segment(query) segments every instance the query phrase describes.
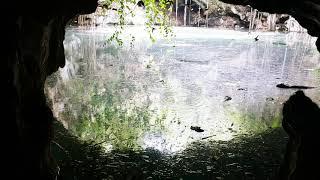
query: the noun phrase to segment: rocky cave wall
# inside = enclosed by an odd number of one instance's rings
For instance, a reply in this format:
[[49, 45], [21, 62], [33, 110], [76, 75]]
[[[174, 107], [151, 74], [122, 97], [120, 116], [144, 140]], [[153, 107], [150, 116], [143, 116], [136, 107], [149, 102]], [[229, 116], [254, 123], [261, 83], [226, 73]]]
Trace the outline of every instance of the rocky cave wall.
[[[9, 2], [6, 7], [10, 7], [11, 13], [3, 18], [3, 25], [4, 29], [3, 38], [4, 46], [1, 55], [2, 59], [4, 90], [2, 94], [4, 101], [2, 111], [2, 117], [4, 124], [3, 129], [7, 130], [2, 142], [5, 152], [5, 172], [2, 176], [9, 175], [10, 179], [34, 177], [44, 179], [50, 179], [50, 169], [54, 169], [54, 164], [53, 160], [50, 156], [49, 144], [52, 136], [52, 124], [53, 118], [51, 110], [47, 105], [43, 89], [46, 77], [58, 69], [58, 67], [63, 67], [65, 62], [63, 44], [65, 28], [67, 21], [77, 14], [85, 14], [94, 12], [97, 5], [97, 0], [79, 0], [31, 1], [14, 0]], [[276, 13], [285, 13], [293, 15], [308, 31], [311, 35], [319, 37], [320, 31], [320, 23], [319, 2], [316, 0], [311, 1], [303, 0], [297, 1], [281, 0], [264, 1], [258, 0], [223, 0], [224, 2], [236, 4], [249, 5], [262, 11], [266, 11]], [[30, 11], [38, 16], [22, 15]], [[320, 43], [318, 38], [317, 45], [320, 51]]]
[[[53, 135], [52, 125], [53, 117], [51, 110], [47, 105], [44, 93], [44, 83], [47, 76], [56, 71], [65, 64], [64, 50], [63, 43], [66, 23], [75, 15], [94, 12], [97, 5], [97, 0], [67, 0], [63, 1], [59, 0], [55, 1], [17, 1], [9, 1], [6, 7], [13, 11], [3, 18], [3, 46], [1, 55], [3, 71], [4, 93], [2, 94], [4, 101], [2, 111], [3, 111], [2, 118], [5, 122], [4, 129], [6, 130], [5, 141], [2, 146], [5, 151], [4, 172], [2, 176], [11, 179], [17, 179], [22, 177], [25, 179], [52, 179], [56, 167], [53, 159], [50, 155], [50, 141]], [[26, 13], [26, 11], [37, 15], [20, 15]]]
[[319, 40], [320, 32], [320, 0], [270, 0], [266, 1], [256, 0], [220, 0], [223, 2], [231, 4], [242, 5], [249, 5], [261, 11], [270, 12], [268, 13], [288, 14], [292, 15], [300, 24], [302, 27], [306, 28], [311, 36], [318, 37], [316, 44], [319, 52], [320, 50], [320, 38]]

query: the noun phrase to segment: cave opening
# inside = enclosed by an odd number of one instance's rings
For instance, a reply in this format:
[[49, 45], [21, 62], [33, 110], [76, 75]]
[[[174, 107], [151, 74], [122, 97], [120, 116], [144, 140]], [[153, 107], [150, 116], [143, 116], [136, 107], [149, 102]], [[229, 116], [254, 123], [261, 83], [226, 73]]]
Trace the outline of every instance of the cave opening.
[[[108, 15], [98, 17], [88, 15], [77, 18], [77, 23], [66, 27], [64, 46], [66, 65], [47, 79], [46, 90], [48, 101], [55, 116], [61, 124], [56, 122], [57, 133], [52, 145], [59, 163], [61, 175], [73, 170], [78, 178], [111, 179], [123, 179], [130, 177], [145, 179], [150, 178], [171, 179], [204, 179], [208, 178], [239, 179], [269, 179], [275, 177], [285, 154], [288, 136], [281, 127], [282, 115], [282, 105], [298, 88], [287, 89], [279, 88], [279, 84], [297, 85], [304, 87], [317, 87], [319, 83], [319, 54], [315, 46], [316, 39], [307, 34], [306, 30], [302, 32], [274, 32], [259, 30], [252, 31], [233, 29], [194, 27], [173, 27], [175, 36], [169, 40], [162, 37], [160, 33], [154, 32], [157, 41], [150, 40], [138, 17], [127, 26], [122, 34], [123, 44], [107, 41], [108, 37], [112, 36], [116, 30], [107, 19]], [[319, 103], [319, 90], [316, 88], [304, 89], [307, 96]], [[284, 15], [277, 15], [280, 20]]]
[[[6, 31], [4, 56], [6, 60], [5, 83], [5, 102], [4, 117], [8, 117], [10, 136], [8, 169], [16, 171], [10, 177], [53, 179], [304, 179], [317, 179], [316, 166], [319, 143], [316, 139], [320, 116], [319, 103], [320, 64], [319, 47], [319, 6], [317, 1], [274, 2], [242, 1], [223, 0], [226, 4], [216, 0], [208, 1], [194, 0], [174, 1], [116, 1], [81, 0], [77, 3], [56, 1], [42, 7], [40, 13], [45, 16], [13, 16], [5, 19]], [[35, 10], [27, 3], [18, 3], [14, 8], [20, 11], [23, 7]]]

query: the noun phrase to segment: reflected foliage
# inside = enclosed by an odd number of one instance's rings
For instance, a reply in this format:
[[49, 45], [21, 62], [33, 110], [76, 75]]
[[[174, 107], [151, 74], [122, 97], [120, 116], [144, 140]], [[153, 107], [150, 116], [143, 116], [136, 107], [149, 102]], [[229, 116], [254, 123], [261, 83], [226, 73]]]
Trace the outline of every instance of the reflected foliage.
[[67, 99], [64, 112], [62, 119], [68, 121], [69, 127], [74, 134], [84, 140], [93, 140], [99, 143], [111, 145], [113, 148], [126, 149], [128, 148], [133, 149], [139, 149], [138, 139], [143, 132], [149, 130], [150, 126], [149, 122], [151, 118], [151, 113], [148, 106], [140, 106], [142, 107], [126, 105], [121, 103], [125, 99], [118, 93], [120, 83], [109, 83], [106, 85], [99, 81], [95, 81], [88, 79], [73, 79], [68, 81], [68, 86], [65, 86], [61, 91]]
[[[240, 130], [244, 133], [248, 133], [252, 134], [261, 133], [271, 128], [280, 128], [281, 126], [281, 122], [282, 116], [279, 108], [273, 107], [273, 109], [266, 109], [260, 114], [256, 112], [248, 112], [238, 109], [225, 108], [225, 112], [232, 122], [236, 124], [239, 124], [240, 128]], [[267, 107], [266, 103], [265, 106]]]

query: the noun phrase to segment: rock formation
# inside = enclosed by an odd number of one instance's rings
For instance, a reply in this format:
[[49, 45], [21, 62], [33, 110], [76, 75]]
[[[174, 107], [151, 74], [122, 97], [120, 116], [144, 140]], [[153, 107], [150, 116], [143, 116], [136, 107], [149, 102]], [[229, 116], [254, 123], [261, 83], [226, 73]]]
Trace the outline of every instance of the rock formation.
[[[302, 26], [308, 30], [308, 32], [311, 36], [318, 37], [320, 36], [320, 2], [317, 0], [292, 0], [294, 1], [286, 0], [272, 0], [268, 1], [250, 0], [220, 0], [226, 3], [241, 5], [249, 5], [259, 10], [259, 11], [263, 11], [271, 13], [288, 14], [292, 15], [300, 24]], [[320, 50], [320, 40], [319, 37], [316, 43], [319, 52]]]
[[[23, 177], [25, 179], [53, 179], [57, 168], [50, 154], [50, 141], [53, 135], [52, 126], [53, 116], [51, 110], [47, 105], [44, 93], [44, 83], [47, 76], [56, 71], [59, 67], [63, 67], [65, 62], [63, 45], [65, 26], [69, 19], [78, 14], [89, 13], [94, 12], [97, 5], [96, 0], [35, 1], [37, 2], [13, 0], [4, 5], [11, 10], [10, 15], [3, 17], [4, 21], [3, 27], [4, 33], [4, 48], [2, 53], [3, 81], [4, 93], [2, 94], [4, 101], [4, 106], [2, 118], [5, 123], [4, 127], [8, 132], [2, 146], [5, 150], [6, 161], [4, 161], [5, 173], [1, 175], [9, 179], [19, 179]], [[35, 15], [21, 15], [32, 12]]]
[[284, 129], [289, 135], [289, 139], [284, 160], [280, 170], [280, 179], [297, 180], [308, 179], [312, 180], [319, 179], [320, 176], [317, 171], [318, 166], [319, 158], [320, 145], [318, 137], [320, 123], [319, 119], [320, 115], [320, 108], [309, 98], [300, 90], [290, 97], [289, 100], [284, 103], [283, 112], [283, 118], [282, 125]]

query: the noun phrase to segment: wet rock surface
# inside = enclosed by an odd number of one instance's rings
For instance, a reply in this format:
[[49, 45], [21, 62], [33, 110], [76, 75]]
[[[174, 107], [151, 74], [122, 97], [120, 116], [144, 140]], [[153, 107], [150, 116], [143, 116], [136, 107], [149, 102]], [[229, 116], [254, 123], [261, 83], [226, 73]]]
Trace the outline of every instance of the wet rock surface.
[[237, 137], [230, 141], [198, 141], [190, 145], [183, 151], [173, 154], [165, 154], [159, 151], [152, 149], [148, 149], [135, 151], [129, 150], [114, 150], [110, 152], [104, 152], [100, 146], [93, 143], [82, 142], [68, 133], [59, 122], [55, 122], [56, 132], [57, 135], [55, 140], [59, 145], [53, 145], [53, 151], [58, 159], [58, 163], [60, 167], [60, 179], [145, 179], [231, 179], [229, 180], [238, 179], [272, 179], [277, 174], [285, 149], [285, 145], [287, 141], [287, 137], [285, 133], [282, 129], [271, 129], [265, 133], [254, 135], [245, 135]]
[[281, 84], [277, 84], [276, 87], [286, 89], [312, 89], [316, 87], [305, 86], [295, 85], [291, 86], [286, 84], [280, 83]]

